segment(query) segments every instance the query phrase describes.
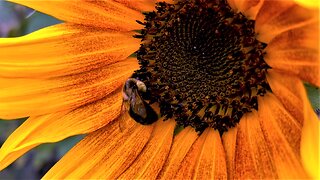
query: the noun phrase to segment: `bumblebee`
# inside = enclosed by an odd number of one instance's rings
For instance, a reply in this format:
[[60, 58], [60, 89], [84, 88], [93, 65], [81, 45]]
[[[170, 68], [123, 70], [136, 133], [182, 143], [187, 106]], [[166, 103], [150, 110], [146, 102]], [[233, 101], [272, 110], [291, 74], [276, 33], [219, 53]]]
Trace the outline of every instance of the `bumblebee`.
[[144, 125], [148, 125], [158, 120], [158, 116], [154, 109], [144, 100], [141, 96], [142, 93], [146, 93], [147, 89], [146, 85], [141, 81], [134, 78], [129, 78], [125, 83], [123, 87], [123, 102], [122, 109], [123, 107], [123, 112], [129, 112], [129, 115], [137, 122]]

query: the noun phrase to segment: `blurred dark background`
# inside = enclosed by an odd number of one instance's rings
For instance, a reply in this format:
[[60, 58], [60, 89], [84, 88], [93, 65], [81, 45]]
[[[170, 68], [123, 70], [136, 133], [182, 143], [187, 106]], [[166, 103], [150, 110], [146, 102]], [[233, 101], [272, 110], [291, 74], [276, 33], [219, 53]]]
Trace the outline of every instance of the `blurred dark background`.
[[[39, 179], [72, 147], [80, 140], [81, 140], [83, 136], [75, 136], [57, 143], [41, 145], [27, 153], [1, 172], [0, 173], [0, 179], [12, 180], [29, 179], [27, 180]], [[54, 24], [61, 23], [59, 20], [44, 14], [40, 13], [28, 8], [0, 0], [0, 37], [16, 37], [25, 35], [34, 31]], [[0, 146], [15, 129], [28, 118], [23, 119], [7, 121], [0, 119]], [[320, 117], [320, 104], [319, 89], [315, 88], [307, 84], [305, 86], [312, 104], [315, 110]]]

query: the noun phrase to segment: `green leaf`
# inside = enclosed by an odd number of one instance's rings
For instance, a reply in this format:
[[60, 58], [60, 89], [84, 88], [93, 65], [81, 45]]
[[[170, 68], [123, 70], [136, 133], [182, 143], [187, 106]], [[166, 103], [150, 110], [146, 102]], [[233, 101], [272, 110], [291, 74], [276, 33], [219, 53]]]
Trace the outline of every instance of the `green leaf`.
[[314, 109], [315, 110], [319, 110], [320, 108], [320, 89], [309, 84], [305, 84], [306, 92], [307, 90], [308, 97], [312, 106]]

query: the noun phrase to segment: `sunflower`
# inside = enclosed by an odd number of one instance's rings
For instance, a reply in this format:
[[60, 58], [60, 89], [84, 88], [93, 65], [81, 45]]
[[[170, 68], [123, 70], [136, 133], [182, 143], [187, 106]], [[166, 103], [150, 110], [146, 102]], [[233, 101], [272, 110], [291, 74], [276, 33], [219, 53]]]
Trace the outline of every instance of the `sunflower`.
[[[76, 134], [88, 134], [74, 147], [45, 175], [45, 179], [58, 178], [133, 178], [196, 179], [289, 178], [301, 178], [318, 177], [318, 164], [319, 122], [309, 103], [304, 89], [303, 82], [319, 87], [319, 20], [317, 6], [285, 0], [227, 0], [184, 0], [155, 2], [151, 0], [67, 0], [43, 1], [21, 0], [10, 0], [61, 19], [64, 23], [45, 28], [22, 37], [0, 39], [0, 117], [7, 119], [30, 117], [13, 132], [0, 149], [0, 170], [4, 168], [31, 149], [43, 143], [56, 142]], [[126, 102], [122, 98], [129, 77], [147, 87], [142, 91], [135, 83], [127, 85], [133, 98]], [[148, 122], [149, 111], [145, 107], [154, 110], [158, 115], [156, 122]], [[129, 109], [124, 109], [123, 102], [129, 104]]]

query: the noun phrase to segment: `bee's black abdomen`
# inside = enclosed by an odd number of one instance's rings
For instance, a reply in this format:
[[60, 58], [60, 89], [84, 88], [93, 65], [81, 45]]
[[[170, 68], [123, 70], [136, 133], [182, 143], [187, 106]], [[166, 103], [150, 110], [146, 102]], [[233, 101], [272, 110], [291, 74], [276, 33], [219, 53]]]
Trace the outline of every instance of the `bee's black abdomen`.
[[153, 123], [158, 120], [158, 116], [157, 114], [149, 104], [145, 103], [144, 104], [146, 109], [147, 115], [147, 117], [145, 118], [142, 117], [134, 112], [133, 112], [132, 108], [130, 108], [129, 113], [132, 118], [137, 122], [144, 125], [149, 125]]

